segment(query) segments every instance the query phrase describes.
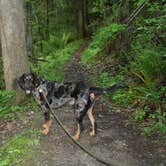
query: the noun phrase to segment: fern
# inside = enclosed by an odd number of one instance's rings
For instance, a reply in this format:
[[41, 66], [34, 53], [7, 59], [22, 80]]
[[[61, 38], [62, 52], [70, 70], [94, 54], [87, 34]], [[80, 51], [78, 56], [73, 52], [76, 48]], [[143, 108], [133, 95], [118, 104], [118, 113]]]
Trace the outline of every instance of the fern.
[[136, 55], [135, 61], [131, 62], [130, 68], [132, 72], [136, 77], [140, 79], [146, 84], [147, 84], [153, 80], [160, 80], [163, 75], [165, 75], [166, 67], [165, 63], [162, 58], [162, 55], [160, 53], [153, 49], [141, 49], [137, 52], [135, 52], [139, 55]]
[[72, 55], [80, 45], [82, 41], [80, 40], [81, 41], [76, 41], [71, 43], [67, 45], [62, 49], [56, 50], [56, 52], [53, 52], [46, 56], [46, 60], [49, 62], [44, 62], [39, 64], [38, 70], [41, 72], [38, 72], [42, 75], [47, 79], [52, 80], [57, 80], [62, 81], [63, 79], [64, 74], [63, 71], [64, 65], [65, 65], [67, 61], [69, 61]]

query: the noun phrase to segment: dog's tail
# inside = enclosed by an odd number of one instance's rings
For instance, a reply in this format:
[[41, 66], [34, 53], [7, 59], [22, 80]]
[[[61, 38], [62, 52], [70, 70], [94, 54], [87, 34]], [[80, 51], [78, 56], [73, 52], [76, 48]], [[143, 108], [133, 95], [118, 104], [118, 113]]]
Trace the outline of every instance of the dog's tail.
[[128, 86], [123, 83], [117, 83], [112, 86], [107, 88], [95, 87], [90, 87], [89, 89], [91, 94], [92, 93], [98, 94], [107, 93], [111, 93], [120, 88], [128, 88]]

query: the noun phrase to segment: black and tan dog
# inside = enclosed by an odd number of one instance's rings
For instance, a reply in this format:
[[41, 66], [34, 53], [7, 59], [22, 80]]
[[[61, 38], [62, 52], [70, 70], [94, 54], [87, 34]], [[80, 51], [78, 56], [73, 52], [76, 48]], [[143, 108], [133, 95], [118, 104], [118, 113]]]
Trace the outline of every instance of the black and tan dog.
[[124, 88], [125, 86], [124, 84], [120, 83], [118, 83], [109, 88], [106, 88], [92, 87], [88, 85], [83, 82], [75, 83], [59, 83], [55, 81], [52, 81], [44, 80], [38, 77], [35, 74], [31, 73], [27, 73], [29, 74], [24, 74], [20, 77], [18, 82], [20, 87], [24, 90], [25, 90], [26, 94], [33, 94], [35, 99], [40, 106], [41, 106], [44, 111], [45, 123], [43, 126], [44, 127], [43, 134], [47, 135], [49, 131], [51, 125], [49, 108], [47, 103], [46, 103], [45, 99], [47, 99], [52, 109], [58, 108], [66, 104], [67, 103], [73, 103], [75, 116], [77, 123], [77, 130], [74, 139], [78, 140], [80, 135], [82, 128], [83, 130], [82, 120], [83, 122], [83, 117], [87, 114], [90, 120], [92, 126], [92, 130], [90, 133], [91, 137], [95, 135], [95, 120], [92, 112], [95, 100], [95, 96], [96, 94], [105, 93], [109, 93], [119, 88]]

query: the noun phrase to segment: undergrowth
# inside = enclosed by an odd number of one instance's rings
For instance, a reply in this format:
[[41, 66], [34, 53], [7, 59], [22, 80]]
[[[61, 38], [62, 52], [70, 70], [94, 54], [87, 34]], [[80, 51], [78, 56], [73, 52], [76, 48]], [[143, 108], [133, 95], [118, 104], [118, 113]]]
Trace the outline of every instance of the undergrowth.
[[24, 102], [18, 105], [15, 104], [15, 93], [11, 91], [7, 91], [5, 90], [1, 91], [0, 89], [0, 120], [3, 119], [12, 119], [14, 120], [17, 114], [24, 112], [28, 110], [28, 111], [31, 110], [31, 109], [36, 107], [36, 105], [32, 104], [32, 103], [28, 97], [26, 101], [27, 102]]
[[[118, 55], [115, 56], [111, 55], [105, 55], [104, 48], [108, 47], [107, 44], [110, 40], [115, 38], [117, 33], [124, 31], [125, 27], [124, 25], [116, 24], [101, 27], [94, 35], [90, 44], [84, 52], [82, 56], [82, 63], [86, 64], [89, 67], [95, 69], [96, 75], [94, 73], [92, 81], [97, 85], [105, 87], [109, 87], [118, 82], [123, 82], [130, 87], [127, 89], [122, 89], [118, 90], [111, 95], [107, 95], [115, 104], [124, 108], [131, 109], [135, 110], [132, 116], [138, 124], [143, 124], [142, 130], [145, 135], [148, 135], [152, 133], [166, 133], [166, 88], [165, 84], [166, 76], [166, 65], [165, 51], [166, 51], [161, 42], [159, 44], [154, 43], [154, 39], [156, 34], [156, 25], [158, 28], [159, 38], [163, 41], [163, 35], [161, 35], [163, 31], [164, 24], [162, 16], [160, 21], [152, 18], [147, 18], [143, 21], [138, 19], [135, 25], [135, 35], [131, 42], [130, 48], [128, 48], [128, 53], [125, 55], [127, 60], [123, 66], [118, 65], [117, 70], [115, 67], [117, 66], [118, 62], [116, 58]], [[158, 4], [154, 4], [154, 7], [150, 6], [148, 10], [154, 14], [151, 10], [155, 9]], [[105, 65], [107, 65], [110, 64], [110, 68], [106, 68], [100, 69]], [[95, 58], [100, 54], [104, 58]], [[112, 56], [109, 59], [108, 56]]]
[[[79, 47], [82, 42], [82, 40], [78, 40], [80, 41], [75, 41], [66, 45], [61, 48], [57, 49], [55, 47], [51, 47], [49, 52], [46, 51], [46, 54], [47, 52], [45, 59], [48, 62], [40, 62], [40, 63], [37, 68], [34, 68], [34, 70], [43, 76], [47, 79], [49, 80], [53, 80], [62, 81], [63, 79], [64, 74], [63, 71], [64, 68], [66, 63], [70, 60], [74, 53]], [[48, 44], [45, 46], [48, 47], [50, 45]], [[47, 50], [49, 48], [45, 49]]]
[[83, 64], [92, 63], [96, 61], [93, 61], [100, 52], [106, 47], [110, 40], [113, 40], [116, 36], [116, 34], [125, 30], [125, 25], [121, 24], [111, 23], [109, 25], [99, 28], [97, 32], [96, 32], [92, 38], [92, 41], [88, 47], [83, 53], [82, 60], [81, 58]]
[[151, 82], [150, 84], [149, 80], [146, 84], [139, 85], [132, 82], [129, 84], [130, 82], [127, 83], [126, 80], [123, 75], [120, 74], [114, 77], [112, 77], [110, 73], [106, 72], [103, 73], [102, 73], [97, 77], [95, 77], [96, 79], [97, 84], [103, 87], [109, 87], [113, 85], [114, 83], [119, 82], [123, 82], [129, 85], [129, 89], [120, 89], [111, 94], [106, 95], [116, 105], [126, 109], [133, 109], [135, 110], [131, 115], [135, 121], [139, 124], [142, 124], [142, 134], [147, 136], [153, 133], [166, 133], [166, 112], [165, 114], [166, 106], [166, 86], [164, 86], [156, 87], [156, 82]]
[[23, 131], [20, 133], [15, 135], [7, 140], [5, 144], [0, 147], [0, 165], [3, 166], [26, 164], [26, 160], [27, 160], [33, 156], [33, 150], [34, 146], [38, 145], [40, 140], [40, 136], [39, 131], [30, 129]]

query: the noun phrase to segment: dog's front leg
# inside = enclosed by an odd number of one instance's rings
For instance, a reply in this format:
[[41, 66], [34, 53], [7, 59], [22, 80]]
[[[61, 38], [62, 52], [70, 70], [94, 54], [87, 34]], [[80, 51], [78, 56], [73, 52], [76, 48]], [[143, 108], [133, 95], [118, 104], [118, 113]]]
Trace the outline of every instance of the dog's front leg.
[[43, 124], [43, 126], [44, 130], [41, 132], [45, 135], [47, 135], [49, 132], [51, 125], [50, 114], [49, 110], [46, 106], [42, 106], [42, 107], [44, 111], [45, 124]]
[[87, 114], [91, 123], [92, 127], [92, 131], [90, 132], [90, 136], [95, 136], [95, 121], [92, 111], [93, 110], [93, 106], [91, 106], [87, 112]]
[[77, 129], [76, 134], [72, 137], [76, 140], [78, 140], [80, 136], [81, 130], [80, 124], [81, 123], [77, 122]]
[[76, 117], [77, 129], [75, 135], [72, 137], [76, 140], [78, 140], [80, 137], [81, 131], [83, 130], [83, 126], [82, 122], [83, 120], [83, 116], [77, 115]]

